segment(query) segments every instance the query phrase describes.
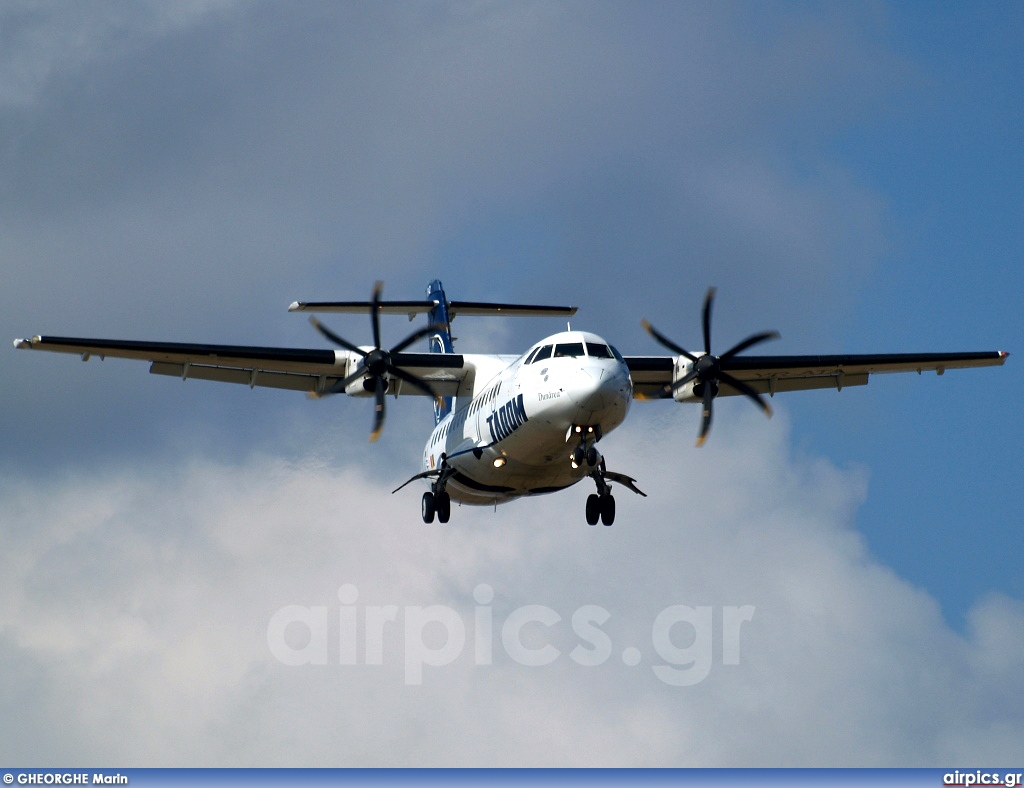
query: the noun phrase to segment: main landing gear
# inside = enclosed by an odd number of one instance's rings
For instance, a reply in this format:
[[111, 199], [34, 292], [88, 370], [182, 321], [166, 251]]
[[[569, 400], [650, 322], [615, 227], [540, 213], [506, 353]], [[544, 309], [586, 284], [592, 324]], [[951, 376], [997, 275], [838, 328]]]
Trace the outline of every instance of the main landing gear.
[[616, 506], [609, 482], [613, 481], [623, 485], [640, 495], [646, 497], [644, 493], [635, 486], [635, 480], [624, 474], [607, 471], [603, 456], [599, 464], [590, 475], [597, 487], [597, 493], [588, 496], [586, 504], [586, 518], [588, 525], [594, 526], [600, 521], [605, 526], [611, 526], [615, 518]]
[[421, 512], [424, 523], [429, 523], [433, 522], [435, 515], [440, 523], [448, 523], [451, 511], [451, 500], [449, 495], [446, 491], [442, 490], [438, 492], [429, 491], [424, 493], [421, 502]]
[[613, 524], [615, 515], [615, 498], [608, 492], [602, 495], [600, 494], [591, 494], [588, 498], [586, 504], [586, 517], [588, 524], [592, 526], [596, 525], [599, 519], [605, 526], [609, 526]]
[[597, 493], [589, 495], [586, 504], [586, 518], [588, 525], [595, 526], [599, 519], [604, 526], [612, 526], [615, 516], [615, 500], [612, 496], [610, 486], [605, 479], [606, 467], [602, 457], [600, 466], [590, 474], [597, 486]]
[[440, 523], [448, 523], [451, 512], [451, 499], [445, 488], [448, 481], [456, 472], [448, 465], [446, 454], [442, 453], [440, 457], [440, 466], [434, 469], [416, 474], [394, 490], [392, 494], [396, 493], [414, 480], [436, 477], [431, 484], [431, 490], [423, 494], [421, 501], [421, 513], [424, 523], [433, 523], [435, 515]]

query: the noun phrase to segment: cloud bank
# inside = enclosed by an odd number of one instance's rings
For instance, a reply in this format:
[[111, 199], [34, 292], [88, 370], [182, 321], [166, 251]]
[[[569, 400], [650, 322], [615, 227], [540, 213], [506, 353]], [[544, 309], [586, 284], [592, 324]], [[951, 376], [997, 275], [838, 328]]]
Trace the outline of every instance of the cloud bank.
[[[5, 669], [0, 691], [0, 759], [13, 764], [84, 762], [140, 766], [173, 765], [812, 765], [897, 766], [1019, 761], [1024, 721], [1014, 690], [1024, 683], [1024, 604], [994, 595], [975, 604], [965, 636], [947, 626], [935, 601], [868, 555], [854, 525], [867, 477], [789, 449], [785, 415], [769, 424], [741, 411], [732, 425], [724, 407], [713, 442], [703, 451], [677, 451], [692, 441], [691, 426], [657, 412], [606, 438], [611, 464], [638, 477], [650, 498], [620, 495], [616, 526], [588, 528], [582, 520], [584, 488], [490, 510], [458, 507], [447, 527], [419, 522], [416, 490], [390, 495], [394, 481], [310, 456], [298, 464], [257, 455], [235, 465], [198, 461], [171, 471], [156, 466], [7, 485], [0, 511], [5, 543], [0, 559], [0, 643]], [[656, 616], [673, 604], [712, 609], [711, 665], [703, 681], [682, 688], [658, 679], [654, 667], [665, 663], [651, 638]], [[405, 684], [407, 607], [447, 606], [465, 622], [466, 646], [450, 664], [424, 667], [422, 685]], [[290, 605], [327, 608], [327, 665], [286, 666], [271, 654], [267, 629], [275, 613]], [[501, 626], [515, 608], [544, 605], [562, 617], [556, 625], [527, 624], [520, 634], [525, 648], [557, 647], [559, 657], [541, 668], [520, 665], [502, 648]], [[586, 605], [602, 606], [611, 616], [599, 626], [612, 645], [601, 665], [585, 666], [568, 656], [581, 641], [570, 621]], [[358, 664], [340, 664], [340, 589], [348, 584], [357, 588]], [[491, 586], [493, 665], [477, 664], [474, 588]], [[384, 628], [380, 665], [366, 664], [364, 623], [369, 607], [397, 606], [395, 622]], [[754, 606], [732, 661], [720, 649], [724, 608]], [[698, 635], [684, 623], [671, 631], [672, 645], [685, 650]], [[446, 631], [435, 623], [423, 629], [423, 643], [440, 650]], [[294, 624], [286, 633], [289, 648], [303, 649], [310, 634]], [[639, 650], [638, 664], [628, 664], [628, 648]]]

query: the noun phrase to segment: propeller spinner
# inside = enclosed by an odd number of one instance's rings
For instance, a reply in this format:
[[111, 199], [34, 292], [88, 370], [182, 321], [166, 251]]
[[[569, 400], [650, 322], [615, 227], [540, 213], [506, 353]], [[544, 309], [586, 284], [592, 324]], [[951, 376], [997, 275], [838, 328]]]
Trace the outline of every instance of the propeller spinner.
[[349, 342], [326, 327], [314, 317], [309, 318], [313, 327], [329, 340], [341, 347], [358, 354], [361, 358], [355, 371], [332, 386], [324, 394], [343, 393], [352, 382], [365, 377], [364, 387], [374, 392], [375, 410], [373, 426], [370, 436], [370, 442], [376, 441], [381, 433], [385, 418], [385, 396], [388, 386], [388, 375], [393, 376], [421, 390], [439, 402], [441, 397], [429, 384], [395, 365], [391, 356], [399, 353], [414, 342], [442, 327], [434, 323], [415, 331], [389, 350], [384, 350], [381, 345], [379, 319], [379, 306], [383, 285], [382, 281], [377, 281], [373, 291], [372, 301], [369, 305], [374, 345], [373, 349], [368, 351]]
[[714, 356], [711, 352], [710, 330], [711, 310], [716, 288], [710, 287], [705, 297], [702, 312], [704, 355], [694, 355], [660, 333], [645, 319], [640, 324], [658, 342], [673, 352], [685, 357], [692, 362], [691, 368], [683, 377], [664, 387], [663, 392], [664, 397], [671, 396], [680, 388], [692, 381], [694, 394], [702, 398], [703, 408], [701, 427], [696, 443], [697, 448], [702, 446], [707, 437], [712, 421], [712, 402], [719, 392], [719, 384], [725, 383], [753, 401], [769, 418], [772, 414], [771, 407], [765, 398], [748, 384], [734, 377], [722, 369], [722, 362], [727, 361], [747, 349], [766, 340], [780, 338], [778, 331], [768, 331], [752, 335], [739, 343], [720, 356]]

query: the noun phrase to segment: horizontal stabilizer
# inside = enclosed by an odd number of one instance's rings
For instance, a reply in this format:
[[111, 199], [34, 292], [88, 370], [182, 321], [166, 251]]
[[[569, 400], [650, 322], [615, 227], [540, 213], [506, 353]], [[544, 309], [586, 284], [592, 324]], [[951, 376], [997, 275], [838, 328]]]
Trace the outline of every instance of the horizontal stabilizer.
[[[531, 305], [464, 301], [449, 301], [447, 307], [450, 320], [459, 314], [474, 316], [528, 316], [551, 317], [571, 317], [576, 313], [577, 307], [565, 306]], [[289, 311], [353, 313], [365, 313], [373, 307], [374, 303], [369, 301], [319, 302], [301, 302], [295, 301], [289, 307]], [[417, 315], [428, 313], [437, 306], [437, 302], [426, 300], [419, 301], [378, 301], [376, 305], [380, 314], [398, 314], [407, 315], [411, 319]]]

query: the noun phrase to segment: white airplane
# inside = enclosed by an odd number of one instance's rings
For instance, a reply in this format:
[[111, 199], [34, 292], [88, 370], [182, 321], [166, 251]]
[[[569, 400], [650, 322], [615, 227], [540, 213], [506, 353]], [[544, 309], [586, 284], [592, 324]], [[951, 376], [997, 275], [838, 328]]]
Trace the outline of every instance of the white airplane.
[[[715, 397], [743, 394], [770, 416], [772, 411], [764, 396], [786, 391], [866, 385], [871, 374], [930, 370], [942, 375], [945, 369], [1003, 365], [1007, 352], [805, 356], [739, 356], [742, 351], [780, 335], [773, 331], [754, 334], [720, 355], [711, 354], [710, 327], [714, 288], [709, 290], [702, 305], [703, 351], [688, 352], [643, 321], [644, 329], [675, 355], [625, 356], [595, 333], [569, 330], [545, 337], [521, 355], [455, 354], [449, 325], [457, 315], [573, 316], [576, 307], [544, 306], [448, 301], [440, 280], [427, 286], [426, 301], [383, 301], [379, 281], [369, 302], [294, 302], [289, 311], [370, 313], [373, 346], [355, 346], [311, 317], [313, 326], [341, 349], [331, 350], [188, 344], [40, 336], [14, 340], [14, 347], [95, 356], [146, 360], [155, 374], [305, 391], [313, 398], [342, 393], [376, 399], [371, 441], [378, 439], [385, 420], [385, 396], [421, 395], [435, 398], [434, 426], [423, 452], [421, 470], [393, 492], [420, 478], [431, 487], [422, 497], [421, 511], [424, 522], [449, 521], [452, 502], [491, 506], [525, 496], [559, 491], [590, 477], [597, 490], [586, 499], [586, 522], [612, 525], [616, 514], [611, 482], [643, 496], [634, 478], [609, 470], [596, 444], [624, 421], [633, 400], [664, 398], [703, 404], [703, 412], [697, 445], [703, 445], [711, 425]], [[404, 314], [411, 320], [425, 312], [429, 323], [386, 351], [381, 342], [379, 314]], [[426, 338], [428, 353], [405, 352], [411, 344]]]

